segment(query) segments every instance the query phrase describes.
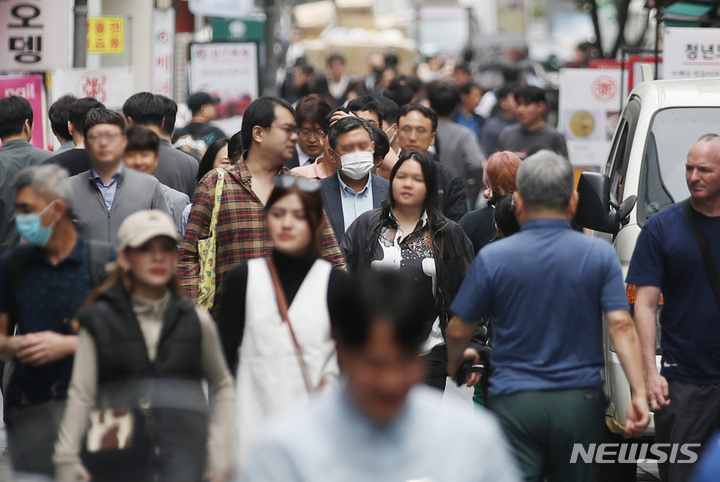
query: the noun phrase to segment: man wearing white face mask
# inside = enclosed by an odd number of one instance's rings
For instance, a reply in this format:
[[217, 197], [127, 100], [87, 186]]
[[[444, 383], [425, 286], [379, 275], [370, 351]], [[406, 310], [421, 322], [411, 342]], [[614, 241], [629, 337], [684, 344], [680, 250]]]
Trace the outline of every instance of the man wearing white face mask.
[[379, 206], [387, 196], [389, 185], [388, 181], [370, 172], [376, 165], [373, 155], [374, 151], [371, 127], [366, 121], [358, 117], [345, 117], [331, 125], [328, 132], [329, 147], [328, 152], [338, 167], [337, 174], [321, 180], [323, 201], [326, 213], [334, 230], [339, 244], [345, 232], [358, 216]]

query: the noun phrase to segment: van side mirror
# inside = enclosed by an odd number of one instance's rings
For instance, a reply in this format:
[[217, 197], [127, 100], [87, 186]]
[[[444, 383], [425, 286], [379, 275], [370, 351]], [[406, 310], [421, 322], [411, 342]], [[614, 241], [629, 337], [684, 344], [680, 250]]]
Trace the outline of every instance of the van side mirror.
[[621, 225], [627, 224], [627, 219], [636, 202], [636, 196], [630, 196], [618, 206], [610, 200], [610, 182], [608, 176], [600, 173], [590, 172], [583, 172], [580, 177], [577, 188], [579, 200], [574, 222], [586, 228], [615, 235], [619, 230]]

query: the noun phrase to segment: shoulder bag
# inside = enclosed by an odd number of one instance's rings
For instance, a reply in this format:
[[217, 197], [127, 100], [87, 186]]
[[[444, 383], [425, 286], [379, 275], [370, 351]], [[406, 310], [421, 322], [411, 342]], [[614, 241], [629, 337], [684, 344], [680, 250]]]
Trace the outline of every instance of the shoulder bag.
[[198, 240], [199, 272], [199, 285], [197, 305], [209, 311], [214, 304], [216, 291], [216, 256], [217, 252], [216, 231], [220, 206], [224, 184], [224, 169], [217, 169], [218, 175], [215, 188], [214, 200], [208, 238]]
[[705, 270], [709, 279], [718, 308], [720, 311], [720, 277], [717, 270], [717, 265], [713, 258], [709, 248], [707, 239], [702, 229], [696, 213], [691, 205], [689, 198], [682, 202], [682, 208], [692, 230], [701, 251], [703, 258]]
[[314, 388], [312, 383], [308, 368], [303, 356], [302, 350], [297, 339], [288, 315], [288, 305], [275, 265], [271, 258], [267, 258], [267, 263], [273, 283], [277, 299], [278, 304], [283, 321], [287, 324], [304, 381], [307, 392], [310, 393], [321, 390], [325, 381], [326, 375], [323, 375], [318, 385]]

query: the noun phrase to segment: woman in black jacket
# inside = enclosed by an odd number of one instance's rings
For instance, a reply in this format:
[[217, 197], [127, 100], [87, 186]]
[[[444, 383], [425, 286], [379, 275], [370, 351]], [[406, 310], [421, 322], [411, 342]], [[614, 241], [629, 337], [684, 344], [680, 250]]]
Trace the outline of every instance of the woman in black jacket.
[[[393, 168], [390, 177], [391, 188], [383, 206], [363, 214], [346, 231], [341, 247], [350, 272], [357, 273], [365, 269], [401, 269], [412, 276], [419, 290], [423, 290], [435, 298], [435, 311], [428, 314], [426, 322], [427, 338], [421, 353], [428, 361], [427, 384], [441, 389], [445, 386], [447, 361], [444, 337], [445, 326], [451, 315], [450, 306], [473, 259], [472, 245], [463, 231], [456, 223], [445, 218], [436, 208], [438, 194], [436, 166], [426, 153], [408, 152], [403, 154]], [[473, 385], [477, 380], [475, 374], [468, 382], [468, 386]]]

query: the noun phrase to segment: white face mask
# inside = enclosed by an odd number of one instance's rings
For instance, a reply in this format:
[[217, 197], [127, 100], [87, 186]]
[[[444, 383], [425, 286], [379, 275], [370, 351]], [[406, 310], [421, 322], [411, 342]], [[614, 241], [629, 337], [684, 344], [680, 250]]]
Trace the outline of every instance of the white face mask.
[[[383, 132], [387, 135], [388, 135], [388, 131], [392, 130], [393, 128], [396, 124], [394, 123], [390, 125], [386, 131]], [[396, 134], [395, 134], [390, 138], [389, 139], [389, 143], [392, 147], [392, 145], [396, 138]]]
[[358, 151], [340, 156], [342, 165], [340, 169], [342, 173], [355, 180], [360, 180], [368, 174], [374, 165], [374, 153], [371, 151]]

